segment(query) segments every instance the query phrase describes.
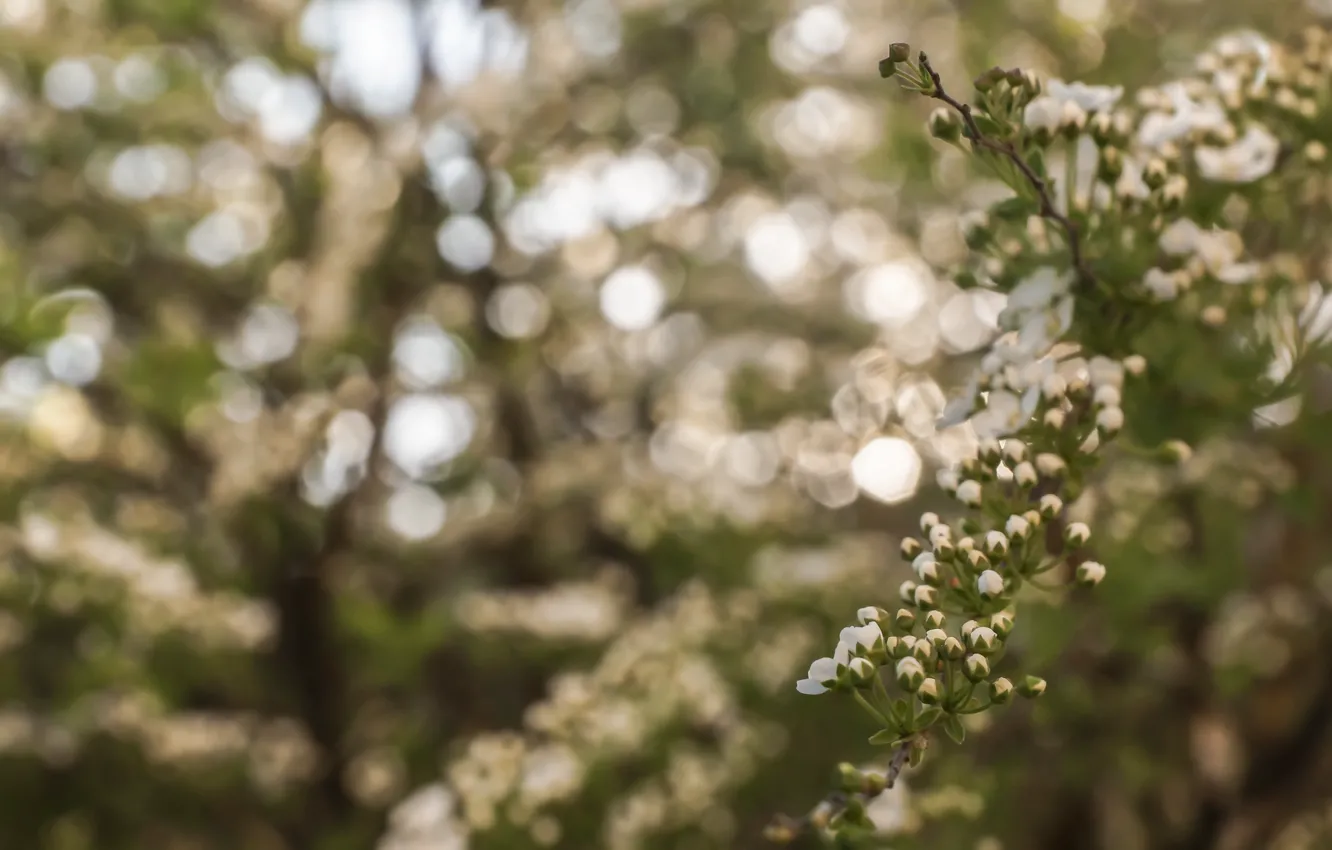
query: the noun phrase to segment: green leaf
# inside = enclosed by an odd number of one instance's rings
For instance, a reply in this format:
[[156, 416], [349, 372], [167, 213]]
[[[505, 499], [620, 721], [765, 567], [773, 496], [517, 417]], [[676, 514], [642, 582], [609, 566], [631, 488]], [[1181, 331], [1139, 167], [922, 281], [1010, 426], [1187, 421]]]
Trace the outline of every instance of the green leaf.
[[902, 736], [897, 730], [891, 729], [883, 729], [872, 735], [868, 740], [871, 745], [878, 746], [888, 746], [896, 744], [902, 740]]
[[950, 714], [946, 716], [942, 724], [945, 732], [955, 743], [961, 744], [965, 739], [966, 731], [958, 716]]
[[899, 729], [905, 729], [910, 725], [911, 719], [911, 715], [910, 706], [906, 699], [898, 699], [893, 701], [890, 710], [890, 714], [891, 718], [897, 725]]
[[1001, 220], [1010, 221], [1025, 221], [1028, 217], [1037, 213], [1040, 209], [1033, 200], [1026, 197], [1016, 196], [1000, 202], [993, 206], [990, 211], [993, 216]]
[[929, 728], [942, 716], [943, 712], [941, 708], [937, 706], [932, 706], [925, 709], [918, 715], [915, 726], [916, 730], [924, 730]]

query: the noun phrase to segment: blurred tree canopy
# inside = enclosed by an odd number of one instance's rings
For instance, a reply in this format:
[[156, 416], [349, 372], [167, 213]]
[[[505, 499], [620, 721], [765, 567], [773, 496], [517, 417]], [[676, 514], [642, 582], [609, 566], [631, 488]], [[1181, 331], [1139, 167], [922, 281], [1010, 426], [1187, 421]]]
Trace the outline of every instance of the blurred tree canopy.
[[[966, 251], [957, 220], [994, 193], [960, 156], [921, 131], [928, 107], [887, 91], [875, 68], [890, 41], [912, 40], [955, 80], [996, 63], [1132, 87], [1166, 78], [1220, 32], [1251, 25], [1283, 38], [1331, 10], [1288, 0], [818, 0], [574, 0], [487, 6], [462, 0], [0, 0], [0, 838], [6, 846], [64, 850], [452, 850], [494, 848], [758, 848], [773, 812], [803, 809], [826, 792], [839, 760], [871, 761], [865, 730], [796, 695], [793, 684], [835, 625], [871, 594], [891, 596], [905, 573], [896, 544], [941, 497], [932, 472], [975, 446], [966, 429], [935, 429], [941, 406], [994, 331], [995, 299], [959, 290], [947, 277]], [[884, 846], [1038, 850], [1327, 846], [1332, 764], [1326, 529], [1332, 482], [1323, 420], [1314, 419], [1249, 452], [1218, 446], [1166, 521], [1139, 523], [1160, 482], [1127, 463], [1106, 486], [1106, 502], [1124, 508], [1111, 562], [1136, 575], [1097, 598], [1042, 608], [1022, 646], [1026, 659], [1066, 670], [1060, 691], [940, 751], [875, 808]], [[1195, 516], [1197, 551], [1179, 556], [1179, 516]], [[1230, 658], [1205, 677], [1185, 675], [1198, 656]], [[1264, 489], [1273, 478], [1301, 482], [1276, 500]]]

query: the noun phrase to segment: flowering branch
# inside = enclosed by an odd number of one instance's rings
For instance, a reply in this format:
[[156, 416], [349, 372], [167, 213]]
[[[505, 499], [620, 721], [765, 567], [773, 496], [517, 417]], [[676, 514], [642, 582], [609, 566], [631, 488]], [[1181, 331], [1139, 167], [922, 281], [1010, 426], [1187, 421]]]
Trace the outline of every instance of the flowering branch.
[[1085, 262], [1080, 233], [1076, 224], [1070, 217], [1058, 211], [1050, 194], [1047, 181], [1038, 174], [1010, 142], [1002, 142], [986, 137], [978, 126], [969, 104], [960, 102], [946, 92], [940, 75], [931, 65], [926, 54], [922, 51], [919, 55], [920, 66], [927, 76], [932, 86], [930, 96], [947, 104], [960, 114], [965, 124], [965, 135], [975, 145], [1005, 157], [1021, 172], [1037, 194], [1040, 206], [1040, 215], [1056, 223], [1064, 233], [1071, 257], [1071, 263], [1077, 274], [1080, 282], [1088, 286], [1094, 283], [1093, 274]]

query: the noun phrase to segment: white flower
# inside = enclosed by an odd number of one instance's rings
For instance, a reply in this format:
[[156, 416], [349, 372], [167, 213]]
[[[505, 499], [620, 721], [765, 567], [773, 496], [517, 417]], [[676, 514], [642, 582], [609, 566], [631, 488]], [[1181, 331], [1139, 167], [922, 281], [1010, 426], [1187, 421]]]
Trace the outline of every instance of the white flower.
[[[1068, 293], [1072, 278], [1067, 274], [1061, 275], [1054, 268], [1046, 266], [1038, 270], [1018, 284], [1009, 294], [1005, 308], [1001, 313], [1000, 326], [1006, 325], [1002, 317], [1010, 312], [1020, 314], [1035, 310], [1043, 310], [1061, 296]], [[1018, 326], [1014, 324], [1009, 327]]]
[[1190, 98], [1186, 86], [1180, 82], [1172, 82], [1162, 88], [1162, 92], [1171, 102], [1173, 113], [1168, 115], [1160, 112], [1148, 113], [1139, 124], [1138, 141], [1145, 148], [1158, 150], [1167, 144], [1178, 141], [1195, 131], [1203, 132], [1220, 130], [1228, 124], [1226, 112], [1220, 104], [1214, 101], [1200, 103]]
[[1005, 436], [1019, 430], [1034, 412], [1035, 404], [1028, 404], [1013, 393], [1005, 390], [997, 390], [989, 393], [985, 408], [973, 418], [972, 425], [977, 435], [996, 436]]
[[961, 483], [956, 490], [956, 498], [964, 504], [972, 507], [976, 507], [980, 505], [982, 500], [982, 487], [979, 482], [972, 480], [968, 480]]
[[1080, 82], [1066, 83], [1056, 79], [1047, 80], [1044, 89], [1047, 95], [1059, 101], [1071, 102], [1087, 112], [1097, 112], [1113, 108], [1123, 96], [1123, 86], [1116, 87], [1088, 85]]
[[951, 468], [942, 468], [936, 474], [936, 482], [939, 487], [946, 492], [950, 493], [955, 492], [960, 483], [960, 476], [958, 470]]
[[1195, 152], [1195, 160], [1201, 174], [1209, 180], [1228, 183], [1249, 183], [1266, 176], [1274, 170], [1278, 156], [1280, 144], [1276, 137], [1264, 128], [1255, 125], [1248, 128], [1243, 136], [1233, 144], [1223, 148], [1209, 147], [1198, 147]]
[[864, 625], [847, 627], [842, 629], [839, 636], [839, 643], [844, 644], [857, 654], [867, 653], [883, 644], [884, 635], [878, 623], [873, 620]]
[[1147, 272], [1143, 279], [1143, 284], [1152, 295], [1159, 301], [1172, 301], [1178, 296], [1178, 279], [1176, 275], [1154, 267]]
[[1314, 282], [1309, 287], [1307, 298], [1298, 316], [1297, 325], [1303, 332], [1306, 341], [1310, 344], [1320, 344], [1332, 338], [1332, 296], [1328, 295], [1320, 282]]
[[1184, 218], [1173, 221], [1161, 234], [1159, 238], [1159, 245], [1166, 254], [1173, 256], [1182, 256], [1193, 252], [1202, 234], [1201, 228], [1190, 219]]
[[1122, 387], [1124, 379], [1124, 367], [1120, 361], [1098, 355], [1092, 358], [1087, 364], [1088, 375], [1091, 384], [1096, 387], [1112, 387], [1118, 389]]
[[977, 589], [981, 596], [985, 598], [992, 598], [1002, 594], [1004, 587], [1004, 583], [1002, 578], [999, 573], [993, 570], [986, 570], [977, 578]]
[[1059, 128], [1063, 113], [1063, 102], [1045, 94], [1032, 100], [1025, 108], [1023, 118], [1024, 126], [1035, 129], [1045, 129], [1053, 133]]
[[936, 425], [939, 430], [960, 424], [968, 420], [976, 410], [979, 391], [979, 381], [977, 377], [973, 376], [964, 389], [958, 396], [948, 401]]
[[825, 693], [836, 682], [841, 670], [849, 665], [850, 655], [849, 647], [839, 642], [832, 657], [820, 658], [811, 663], [806, 678], [797, 682], [798, 693], [809, 695], [817, 695]]

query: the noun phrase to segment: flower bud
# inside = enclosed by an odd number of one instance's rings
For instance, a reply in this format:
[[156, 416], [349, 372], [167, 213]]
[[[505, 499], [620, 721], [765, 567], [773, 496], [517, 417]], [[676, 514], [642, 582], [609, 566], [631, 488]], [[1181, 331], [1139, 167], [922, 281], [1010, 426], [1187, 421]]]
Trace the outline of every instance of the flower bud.
[[1052, 408], [1047, 410], [1043, 417], [1043, 423], [1048, 429], [1056, 431], [1062, 430], [1065, 424], [1066, 418], [1066, 414], [1062, 409], [1056, 408]]
[[956, 547], [959, 552], [964, 553], [970, 552], [976, 548], [974, 537], [967, 536], [957, 541]]
[[991, 564], [989, 560], [983, 553], [978, 550], [972, 550], [968, 555], [967, 559], [970, 566], [974, 571], [984, 571], [990, 568]]
[[955, 492], [961, 480], [958, 471], [952, 468], [942, 468], [936, 474], [936, 482], [940, 489], [951, 495]]
[[926, 678], [920, 686], [917, 693], [922, 703], [929, 705], [936, 705], [940, 700], [940, 690], [937, 681], [933, 678]]
[[935, 652], [933, 645], [928, 640], [922, 639], [918, 639], [912, 647], [911, 654], [924, 665], [934, 660]]
[[909, 580], [902, 582], [899, 588], [899, 595], [902, 601], [913, 605], [915, 601], [915, 593], [917, 589], [917, 583]]
[[939, 578], [936, 558], [934, 552], [923, 552], [915, 558], [912, 564], [913, 570], [916, 574], [919, 581], [931, 584], [936, 584]]
[[914, 612], [906, 608], [900, 608], [895, 615], [895, 624], [897, 629], [905, 633], [911, 632], [914, 628], [916, 621], [916, 616]]
[[990, 627], [1000, 639], [1006, 639], [1013, 629], [1014, 625], [1013, 615], [1005, 611], [1001, 611], [991, 616], [990, 621]]
[[1088, 541], [1090, 537], [1090, 529], [1085, 523], [1079, 522], [1069, 523], [1065, 531], [1064, 538], [1067, 543], [1074, 547], [1080, 547], [1085, 545]]
[[878, 668], [868, 659], [861, 657], [852, 658], [848, 666], [852, 683], [857, 686], [863, 686], [871, 683]]
[[949, 563], [953, 561], [956, 554], [956, 549], [952, 542], [944, 540], [935, 545], [934, 553], [939, 562]]
[[909, 43], [898, 42], [890, 44], [887, 59], [897, 64], [908, 62], [911, 57], [911, 49]]
[[1099, 407], [1116, 407], [1120, 406], [1122, 398], [1119, 388], [1113, 385], [1107, 384], [1098, 386], [1093, 393], [1093, 403]]
[[878, 63], [878, 67], [881, 78], [888, 79], [894, 76], [897, 70], [897, 63], [893, 62], [890, 58], [884, 58]]
[[936, 607], [937, 601], [937, 592], [935, 588], [927, 585], [921, 585], [915, 588], [914, 597], [913, 601], [917, 607], [923, 610], [930, 609]]
[[961, 641], [956, 637], [950, 636], [945, 641], [939, 652], [946, 658], [955, 661], [963, 657], [966, 651], [965, 647]]
[[1121, 407], [1105, 407], [1096, 414], [1096, 424], [1098, 431], [1106, 437], [1111, 437], [1115, 435], [1122, 429], [1124, 422], [1124, 415]]
[[1115, 147], [1107, 146], [1101, 149], [1101, 155], [1098, 165], [1098, 177], [1108, 183], [1112, 184], [1122, 175], [1124, 168], [1123, 154]]
[[962, 121], [952, 109], [945, 107], [941, 107], [934, 110], [928, 118], [928, 128], [931, 135], [935, 138], [947, 143], [954, 143], [958, 141], [962, 132]]
[[968, 641], [975, 652], [982, 654], [993, 652], [997, 644], [997, 635], [990, 627], [977, 625], [968, 636]]
[[[936, 649], [942, 646], [948, 636], [944, 630], [936, 628], [928, 630], [925, 634], [925, 637]], [[934, 614], [939, 612], [930, 612]]]
[[1045, 519], [1053, 519], [1058, 516], [1063, 509], [1063, 502], [1061, 498], [1054, 494], [1045, 494], [1040, 500], [1038, 504], [1038, 510], [1041, 516]]
[[913, 692], [920, 687], [926, 677], [923, 666], [919, 660], [912, 656], [907, 656], [898, 661], [895, 670], [897, 685], [907, 692]]
[[975, 89], [979, 92], [985, 93], [990, 91], [997, 85], [1006, 78], [1007, 74], [1003, 69], [997, 67], [993, 67], [977, 76], [973, 82]]
[[997, 439], [991, 437], [987, 437], [980, 440], [977, 447], [977, 451], [980, 458], [986, 463], [991, 466], [997, 464], [1001, 458], [1001, 446]]
[[1095, 586], [1103, 580], [1106, 574], [1106, 568], [1103, 564], [1093, 561], [1086, 561], [1078, 565], [1076, 572], [1076, 578], [1079, 583], [1088, 586]]
[[997, 705], [1002, 705], [1007, 703], [1011, 700], [1013, 691], [1013, 685], [1007, 678], [1001, 677], [991, 682], [989, 690], [991, 702]]
[[943, 611], [933, 610], [926, 613], [924, 620], [925, 627], [928, 629], [939, 629], [943, 628], [946, 622], [946, 618]]
[[1159, 188], [1164, 185], [1169, 175], [1168, 167], [1164, 160], [1158, 158], [1154, 158], [1146, 164], [1143, 173], [1143, 180], [1150, 189], [1154, 190]]
[[952, 532], [950, 527], [946, 524], [940, 523], [932, 527], [929, 532], [929, 539], [932, 546], [936, 548], [942, 543], [946, 542], [951, 544]]
[[988, 660], [983, 656], [979, 654], [972, 654], [966, 657], [964, 672], [967, 678], [973, 682], [978, 682], [988, 677], [990, 670], [990, 666]]
[[1046, 688], [1046, 681], [1036, 676], [1028, 675], [1024, 679], [1018, 686], [1018, 693], [1024, 697], [1031, 699], [1039, 696], [1043, 694]]
[[921, 515], [920, 526], [922, 533], [928, 534], [930, 530], [939, 524], [940, 520], [937, 514], [933, 512], [926, 512]]
[[1056, 454], [1050, 453], [1042, 453], [1037, 455], [1036, 460], [1036, 467], [1041, 474], [1047, 477], [1054, 477], [1062, 474], [1065, 470], [1067, 465], [1063, 458]]
[[905, 537], [900, 544], [900, 555], [904, 560], [911, 561], [921, 553], [923, 549], [922, 543], [914, 538], [910, 537]]
[[1013, 476], [1016, 483], [1020, 488], [1028, 489], [1034, 486], [1038, 481], [1038, 475], [1036, 470], [1032, 463], [1024, 461], [1016, 465], [1013, 471]]
[[887, 612], [883, 609], [873, 606], [868, 606], [858, 609], [857, 614], [857, 619], [860, 625], [864, 625], [870, 622], [881, 623], [887, 616]]
[[1004, 590], [1004, 582], [999, 573], [991, 569], [983, 571], [977, 579], [977, 588], [982, 598], [988, 599], [996, 597], [1002, 594]]
[[1041, 393], [1044, 398], [1049, 401], [1056, 401], [1063, 398], [1067, 392], [1067, 383], [1063, 376], [1056, 374], [1051, 374], [1043, 378], [1041, 384]]
[[965, 480], [958, 486], [955, 496], [962, 503], [970, 507], [979, 507], [982, 501], [982, 486], [978, 481], [972, 480]]
[[974, 620], [966, 620], [960, 628], [960, 633], [965, 637], [969, 637], [971, 632], [981, 624]]
[[849, 762], [843, 762], [838, 765], [838, 784], [841, 790], [847, 793], [854, 793], [859, 792], [863, 784], [864, 774]]
[[1025, 519], [1031, 528], [1038, 528], [1042, 523], [1042, 518], [1039, 512], [1034, 509], [1029, 509], [1021, 515], [1023, 519]]
[[1010, 438], [1003, 444], [1003, 457], [1006, 462], [1013, 464], [1021, 463], [1025, 459], [1027, 451], [1026, 444], [1015, 438]]
[[988, 531], [985, 538], [984, 551], [992, 557], [1002, 557], [1007, 553], [1010, 543], [1009, 539], [1004, 533], [997, 530]]
[[[915, 639], [910, 636], [905, 636], [901, 638], [894, 637], [885, 641], [890, 657], [899, 659], [910, 655], [911, 649]], [[912, 642], [907, 642], [909, 637]]]
[[1186, 463], [1192, 456], [1193, 452], [1190, 446], [1186, 443], [1180, 440], [1169, 440], [1162, 444], [1160, 451], [1163, 457], [1168, 460], [1175, 463]]
[[1127, 372], [1135, 377], [1140, 376], [1145, 373], [1147, 366], [1147, 360], [1141, 355], [1134, 354], [1126, 357], [1122, 360], [1122, 364]]
[[1031, 535], [1031, 524], [1024, 516], [1016, 515], [1012, 515], [1006, 520], [1005, 527], [1005, 531], [1010, 539], [1025, 540]]

